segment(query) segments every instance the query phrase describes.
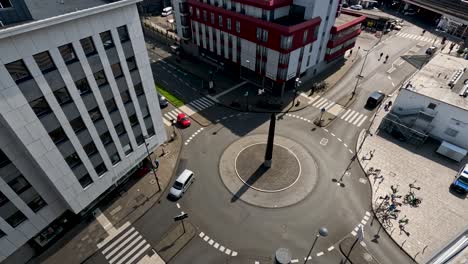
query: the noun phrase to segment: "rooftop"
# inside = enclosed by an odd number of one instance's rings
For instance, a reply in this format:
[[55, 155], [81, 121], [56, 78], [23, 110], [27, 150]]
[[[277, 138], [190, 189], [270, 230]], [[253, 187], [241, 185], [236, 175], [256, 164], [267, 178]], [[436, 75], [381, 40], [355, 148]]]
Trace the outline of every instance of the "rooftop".
[[307, 21], [302, 18], [293, 16], [285, 16], [280, 18], [279, 18], [272, 21], [272, 22], [285, 26], [291, 26], [299, 24], [304, 22]]
[[[443, 102], [463, 109], [468, 110], [468, 98], [460, 95], [464, 90], [464, 84], [468, 79], [468, 60], [450, 55], [439, 53], [414, 76], [410, 80], [409, 85], [405, 88], [417, 93]], [[448, 84], [453, 82], [455, 80], [453, 87]]]
[[342, 13], [336, 18], [334, 26], [338, 27], [354, 20], [358, 17], [354, 16], [344, 13]]

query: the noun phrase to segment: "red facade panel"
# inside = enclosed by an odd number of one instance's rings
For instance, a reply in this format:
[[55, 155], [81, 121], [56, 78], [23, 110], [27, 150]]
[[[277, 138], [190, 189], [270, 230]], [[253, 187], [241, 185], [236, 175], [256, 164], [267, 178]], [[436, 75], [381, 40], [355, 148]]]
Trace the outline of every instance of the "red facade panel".
[[[333, 26], [331, 30], [331, 33], [334, 34], [347, 29], [363, 22], [366, 18], [365, 16], [359, 16], [355, 19], [339, 26]], [[341, 12], [346, 14], [355, 16], [355, 14], [348, 13], [344, 10]]]
[[360, 35], [361, 31], [361, 29], [357, 29], [359, 30], [349, 33], [351, 34], [346, 35], [341, 38], [337, 40], [329, 40], [327, 44], [328, 49], [329, 48], [333, 48], [351, 39]]
[[266, 0], [262, 1], [256, 0], [233, 0], [233, 2], [239, 2], [239, 3], [257, 7], [265, 9], [270, 10], [284, 6], [287, 6], [293, 4], [293, 0]]
[[332, 54], [327, 54], [325, 55], [325, 59], [326, 61], [330, 61], [344, 54], [345, 54], [346, 51], [354, 47], [355, 46], [355, 42], [353, 42], [353, 43], [339, 50]]

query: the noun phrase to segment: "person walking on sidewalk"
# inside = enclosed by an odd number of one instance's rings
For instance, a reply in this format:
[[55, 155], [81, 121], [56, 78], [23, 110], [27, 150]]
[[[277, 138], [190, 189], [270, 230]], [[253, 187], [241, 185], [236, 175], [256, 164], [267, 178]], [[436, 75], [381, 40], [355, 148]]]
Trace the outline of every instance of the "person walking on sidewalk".
[[389, 57], [388, 53], [385, 58], [384, 64], [385, 63], [388, 61]]
[[380, 52], [380, 56], [378, 60], [379, 62], [384, 54], [383, 51], [381, 54]]

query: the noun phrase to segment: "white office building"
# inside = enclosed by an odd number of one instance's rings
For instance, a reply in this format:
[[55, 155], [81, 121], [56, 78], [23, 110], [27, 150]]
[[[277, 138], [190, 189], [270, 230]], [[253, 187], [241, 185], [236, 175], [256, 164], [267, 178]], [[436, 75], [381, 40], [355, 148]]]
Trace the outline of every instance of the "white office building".
[[[103, 3], [82, 9], [65, 8], [63, 1], [47, 1], [51, 16], [35, 17], [35, 12], [31, 11], [33, 20], [0, 28], [0, 261], [7, 263], [21, 263], [33, 254], [32, 244], [38, 247], [46, 246], [60, 234], [68, 216], [80, 214], [90, 208], [96, 200], [131, 174], [146, 157], [145, 141], [151, 151], [165, 141], [166, 137], [136, 5], [141, 0], [124, 0], [111, 3]], [[57, 10], [72, 10], [72, 12], [53, 12]], [[54, 10], [55, 4], [61, 8]]]

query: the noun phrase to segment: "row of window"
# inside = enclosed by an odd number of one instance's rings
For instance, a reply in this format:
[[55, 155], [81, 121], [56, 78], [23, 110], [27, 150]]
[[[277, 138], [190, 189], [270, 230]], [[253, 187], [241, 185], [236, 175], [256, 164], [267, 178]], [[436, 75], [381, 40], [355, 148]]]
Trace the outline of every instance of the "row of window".
[[[28, 69], [22, 59], [5, 65], [10, 74], [16, 83], [20, 83], [32, 78], [32, 77]], [[33, 55], [33, 57], [42, 73], [46, 73], [56, 69], [56, 67], [48, 51], [46, 51]], [[68, 64], [78, 61], [73, 45], [70, 43], [57, 47], [65, 63]], [[86, 56], [90, 56], [97, 53], [92, 37], [88, 37], [80, 40], [81, 45]], [[99, 34], [105, 49], [108, 49], [115, 46], [110, 31], [106, 31]], [[117, 28], [119, 39], [123, 42], [130, 40], [126, 25]], [[136, 67], [135, 63], [134, 67]]]
[[11, 1], [9, 0], [0, 0], [0, 8], [9, 8], [13, 7]]

